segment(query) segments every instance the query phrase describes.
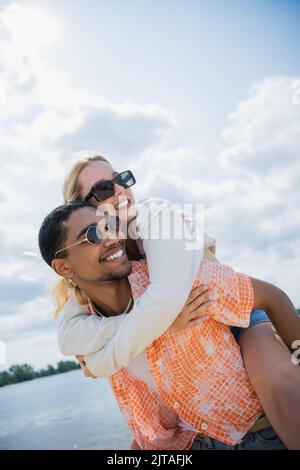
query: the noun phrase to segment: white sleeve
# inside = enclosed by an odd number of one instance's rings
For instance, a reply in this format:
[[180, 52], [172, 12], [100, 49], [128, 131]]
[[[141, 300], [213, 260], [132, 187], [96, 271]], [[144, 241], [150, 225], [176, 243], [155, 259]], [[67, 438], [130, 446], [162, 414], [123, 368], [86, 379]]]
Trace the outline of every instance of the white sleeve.
[[[179, 212], [173, 210], [170, 203], [161, 204], [158, 211], [149, 218], [145, 210], [146, 217], [141, 216], [137, 222], [142, 225], [138, 227], [142, 238], [147, 261], [150, 279], [150, 284], [147, 290], [139, 297], [130, 313], [126, 315], [120, 326], [113, 337], [97, 352], [84, 356], [88, 368], [93, 374], [99, 377], [109, 376], [129, 364], [131, 359], [137, 356], [154, 340], [163, 334], [169, 327], [182, 309], [191, 289], [203, 256], [203, 238], [197, 241], [197, 249], [187, 249], [193, 239], [195, 241], [195, 227], [190, 218]], [[161, 239], [148, 238], [149, 230], [155, 234], [158, 227], [162, 227], [164, 223], [170, 216], [174, 218], [174, 227], [184, 224], [184, 232], [182, 238]]]
[[74, 291], [72, 291], [69, 299], [60, 313], [56, 321], [57, 325], [57, 335], [59, 350], [65, 355], [82, 355], [92, 353], [104, 347], [110, 339], [114, 336], [126, 315], [124, 314], [113, 317], [100, 317], [96, 315], [91, 315], [87, 305], [81, 305], [76, 299]]

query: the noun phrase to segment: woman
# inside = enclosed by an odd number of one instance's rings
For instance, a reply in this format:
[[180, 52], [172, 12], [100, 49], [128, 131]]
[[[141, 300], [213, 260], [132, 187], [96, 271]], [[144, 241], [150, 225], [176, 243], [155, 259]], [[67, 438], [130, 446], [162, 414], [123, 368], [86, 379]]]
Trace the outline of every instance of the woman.
[[[300, 380], [299, 369], [292, 364], [289, 350], [275, 337], [271, 324], [265, 315], [254, 320], [251, 328], [239, 332], [240, 338], [239, 342], [248, 374], [266, 413], [272, 425], [288, 448], [299, 448], [299, 439], [300, 417], [295, 414], [295, 410], [300, 410]], [[98, 347], [105, 350], [105, 340], [108, 345], [110, 340], [121, 325], [121, 318], [88, 318], [93, 323], [90, 332], [86, 320], [83, 331], [82, 321], [87, 319], [84, 294], [75, 287], [76, 299], [70, 294], [74, 287], [64, 280], [56, 287], [57, 313], [63, 308], [60, 327], [59, 339], [61, 348], [64, 353], [72, 354], [65, 332], [64, 325], [72, 320], [73, 328], [78, 328], [78, 337], [80, 343], [80, 335], [86, 335], [85, 339], [97, 332]], [[64, 196], [66, 201], [70, 201], [88, 196], [89, 201], [95, 208], [100, 204], [90, 192], [95, 183], [101, 180], [112, 180], [116, 173], [104, 157], [94, 156], [77, 163], [73, 168], [66, 179], [64, 189]], [[134, 217], [130, 210], [134, 203], [134, 197], [131, 189], [114, 184], [115, 192], [105, 199], [105, 204], [111, 204], [118, 211], [128, 211], [130, 223]], [[133, 260], [141, 257], [141, 248], [144, 248], [148, 262], [151, 261], [151, 243], [144, 241], [143, 245], [129, 239], [125, 241], [127, 252]], [[206, 236], [205, 243], [204, 256], [214, 259], [214, 242]], [[181, 322], [180, 327], [191, 326], [184, 308], [179, 318]], [[161, 324], [152, 333], [157, 337], [171, 325]], [[205, 313], [206, 296], [202, 305], [197, 311], [197, 316]], [[162, 279], [154, 279], [150, 277], [150, 281], [156, 286]], [[127, 360], [134, 359], [134, 353], [129, 350]], [[185, 298], [187, 298], [190, 286], [186, 286]], [[160, 307], [164, 310], [164, 302], [162, 297]], [[90, 352], [82, 350], [81, 355]], [[121, 205], [119, 197], [124, 198]], [[178, 252], [174, 252], [173, 256], [178, 256]], [[280, 331], [283, 337], [285, 331]], [[179, 310], [174, 314], [175, 319]], [[156, 310], [160, 308], [158, 302]], [[95, 331], [95, 322], [98, 323]], [[149, 199], [148, 205], [152, 203]]]

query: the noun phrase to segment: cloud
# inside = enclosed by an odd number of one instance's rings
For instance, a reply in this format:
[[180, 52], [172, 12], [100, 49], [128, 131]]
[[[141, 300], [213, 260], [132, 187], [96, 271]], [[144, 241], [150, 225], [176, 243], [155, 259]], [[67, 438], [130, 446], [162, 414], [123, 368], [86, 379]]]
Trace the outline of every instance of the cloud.
[[300, 230], [300, 106], [295, 104], [292, 97], [296, 77], [269, 77], [252, 85], [246, 98], [239, 103], [229, 117], [229, 124], [223, 131], [224, 144], [223, 149], [214, 157], [202, 156], [197, 158], [197, 154], [187, 149], [169, 151], [163, 148], [159, 153], [149, 151], [150, 158], [142, 157], [137, 166], [137, 172], [141, 168], [147, 175], [142, 196], [153, 194], [183, 203], [204, 203], [206, 211], [206, 228], [217, 240], [218, 254], [221, 260], [243, 271], [274, 283], [285, 289], [296, 303], [300, 304], [298, 283], [300, 258], [299, 236]]
[[0, 12], [0, 24], [6, 33], [0, 40], [0, 68], [1, 72], [0, 91], [1, 105], [0, 122], [2, 121], [0, 134], [1, 140], [1, 153], [7, 158], [9, 154], [13, 154], [14, 161], [18, 156], [36, 165], [39, 160], [48, 166], [53, 158], [64, 161], [74, 152], [87, 148], [100, 149], [102, 153], [115, 154], [124, 159], [135, 158], [143, 149], [160, 144], [176, 126], [176, 120], [172, 112], [157, 104], [142, 106], [126, 101], [122, 103], [114, 103], [103, 97], [72, 86], [61, 72], [50, 68], [44, 58], [46, 52], [55, 48], [62, 33], [63, 26], [47, 9], [10, 4]]
[[[253, 234], [253, 239], [263, 245], [270, 244], [286, 253], [285, 247], [292, 242], [297, 243], [300, 224], [300, 182], [300, 106], [293, 104], [292, 97], [293, 84], [297, 77], [269, 77], [251, 86], [248, 98], [241, 102], [230, 116], [231, 125], [224, 130], [223, 134], [225, 141], [229, 143], [218, 156], [218, 161], [228, 174], [233, 176], [244, 185], [244, 190], [240, 192], [240, 198], [239, 205], [244, 213], [249, 215], [251, 221], [255, 220], [258, 233]], [[232, 215], [237, 214], [236, 220], [240, 220], [240, 216], [233, 210]]]
[[21, 340], [29, 336], [39, 334], [48, 329], [55, 330], [55, 324], [51, 316], [51, 312], [53, 311], [53, 305], [49, 294], [46, 296], [41, 296], [19, 304], [15, 304], [17, 311], [12, 315], [3, 315], [1, 318], [1, 339], [4, 341]]
[[[5, 342], [6, 362], [2, 367], [0, 364], [0, 370], [9, 368], [12, 365], [17, 363], [22, 364], [26, 363], [34, 365], [35, 369], [39, 369], [46, 366], [48, 364], [54, 364], [59, 361], [68, 359], [60, 353], [57, 345], [55, 329], [52, 330], [48, 329], [37, 334], [25, 337], [21, 339], [20, 338]], [[75, 358], [68, 358], [72, 360]]]
[[223, 219], [226, 236], [229, 257], [247, 268], [252, 275], [271, 281], [283, 288], [299, 306], [300, 302], [298, 283], [300, 256], [299, 238], [300, 226], [300, 159], [300, 146], [299, 142], [300, 128], [300, 107], [292, 102], [292, 91], [295, 77], [270, 77], [250, 87], [249, 97], [241, 102], [230, 117], [231, 125], [224, 132], [224, 138], [228, 144], [218, 158], [226, 173], [232, 174], [238, 180], [245, 183], [244, 189], [236, 193], [236, 201], [224, 199], [226, 206]]
[[278, 76], [280, 77], [269, 77], [252, 85], [247, 98], [239, 103], [235, 111], [229, 116], [230, 124], [223, 132], [223, 136], [229, 144], [219, 155], [218, 160], [222, 166], [232, 171], [236, 168], [239, 173], [242, 169], [253, 171], [262, 177], [276, 174], [278, 172], [289, 172], [291, 168], [300, 170], [300, 162], [299, 158], [300, 148], [299, 140], [300, 130], [300, 106], [293, 103], [293, 85], [297, 81], [297, 77]]
[[138, 157], [143, 150], [160, 145], [176, 125], [176, 122], [172, 113], [159, 106], [153, 106], [151, 105], [142, 107], [127, 103], [116, 106], [111, 103], [102, 103], [100, 99], [98, 103], [96, 99], [91, 107], [86, 106], [82, 115], [82, 120], [75, 129], [58, 140], [59, 145], [64, 149], [67, 154], [71, 154], [79, 151], [83, 148], [101, 148], [101, 152], [108, 155], [111, 153], [118, 162], [130, 161]]

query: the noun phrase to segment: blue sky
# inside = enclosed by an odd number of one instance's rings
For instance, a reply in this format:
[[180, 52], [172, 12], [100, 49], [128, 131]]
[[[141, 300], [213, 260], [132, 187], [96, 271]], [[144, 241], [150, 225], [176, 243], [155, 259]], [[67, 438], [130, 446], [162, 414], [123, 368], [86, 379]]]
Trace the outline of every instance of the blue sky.
[[239, 270], [275, 283], [286, 290], [296, 304], [300, 306], [298, 282], [300, 255], [299, 235], [300, 207], [300, 103], [292, 97], [300, 88], [299, 21], [300, 5], [299, 1], [134, 1], [32, 0], [16, 2], [0, 1], [0, 156], [2, 167], [0, 178], [0, 250], [0, 315], [2, 340], [6, 344], [7, 364], [29, 361], [38, 368], [61, 358], [55, 342], [55, 326], [50, 316], [52, 307], [49, 291], [55, 278], [37, 255], [36, 235], [44, 215], [61, 202], [61, 185], [73, 152], [92, 150], [109, 157], [118, 169], [131, 167], [137, 176], [137, 197], [156, 196], [184, 203], [204, 203], [206, 211], [207, 231], [216, 238], [219, 258]]
[[[187, 1], [116, 1], [78, 1], [58, 2], [58, 8], [66, 20], [68, 35], [58, 53], [59, 65], [67, 64], [70, 76], [76, 85], [82, 86], [120, 102], [127, 99], [143, 104], [154, 101], [174, 110], [180, 123], [180, 127], [177, 137], [179, 143], [195, 145], [201, 150], [209, 150], [220, 144], [220, 134], [227, 116], [233, 109], [236, 103], [245, 96], [251, 83], [270, 75], [295, 74], [300, 73], [299, 36], [300, 3], [296, 1]], [[84, 30], [84, 36], [78, 33]]]

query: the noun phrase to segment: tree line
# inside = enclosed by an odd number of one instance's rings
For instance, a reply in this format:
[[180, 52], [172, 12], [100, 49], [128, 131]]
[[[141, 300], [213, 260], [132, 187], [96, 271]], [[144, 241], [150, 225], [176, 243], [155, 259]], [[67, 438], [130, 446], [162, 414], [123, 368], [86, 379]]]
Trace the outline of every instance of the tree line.
[[80, 368], [80, 366], [77, 362], [73, 361], [58, 361], [56, 368], [52, 365], [48, 365], [47, 368], [43, 368], [37, 371], [29, 364], [13, 365], [6, 371], [0, 372], [0, 387], [11, 384], [17, 383], [34, 379], [53, 375], [66, 372]]

